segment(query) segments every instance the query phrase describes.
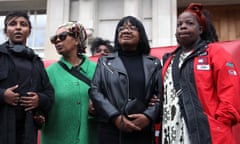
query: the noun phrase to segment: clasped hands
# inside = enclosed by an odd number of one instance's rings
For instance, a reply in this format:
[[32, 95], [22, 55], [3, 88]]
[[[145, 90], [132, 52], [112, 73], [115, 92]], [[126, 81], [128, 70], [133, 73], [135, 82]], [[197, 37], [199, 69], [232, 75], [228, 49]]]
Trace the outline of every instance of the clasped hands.
[[[122, 115], [117, 116], [117, 117], [114, 122], [115, 122], [115, 124], [118, 128], [119, 129], [126, 132], [139, 131], [140, 131], [148, 125], [149, 125], [150, 121], [146, 115], [142, 114], [130, 114], [132, 115], [128, 115], [128, 119], [126, 116]], [[154, 106], [155, 104], [156, 103], [160, 101], [160, 99], [155, 95], [154, 94], [152, 98], [151, 98], [149, 103], [147, 104], [150, 106]]]
[[13, 106], [17, 106], [19, 104], [25, 108], [25, 111], [28, 111], [38, 107], [39, 103], [39, 97], [37, 93], [33, 92], [27, 92], [26, 95], [21, 95], [20, 97], [20, 94], [13, 91], [18, 88], [18, 85], [16, 85], [12, 87], [6, 89], [4, 93], [4, 101], [8, 104]]
[[128, 119], [126, 116], [122, 115], [117, 116], [117, 117], [114, 122], [118, 129], [125, 132], [140, 131], [144, 128], [149, 125], [150, 121], [144, 114], [130, 114], [132, 115], [128, 115]]

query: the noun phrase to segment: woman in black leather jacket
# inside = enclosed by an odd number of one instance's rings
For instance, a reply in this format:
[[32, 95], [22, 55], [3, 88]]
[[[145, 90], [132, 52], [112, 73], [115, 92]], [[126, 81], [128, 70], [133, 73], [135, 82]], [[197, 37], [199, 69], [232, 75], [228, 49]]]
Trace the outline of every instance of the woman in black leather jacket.
[[159, 76], [157, 76], [160, 70], [161, 66], [159, 59], [149, 55], [150, 48], [145, 30], [143, 24], [134, 17], [128, 16], [121, 19], [118, 24], [115, 33], [115, 52], [107, 56], [101, 57], [98, 62], [94, 78], [92, 82], [90, 93], [93, 103], [96, 109], [97, 115], [100, 121], [98, 131], [99, 136], [98, 140], [99, 144], [149, 144], [154, 142], [154, 134], [153, 125], [159, 115], [159, 103], [157, 103], [152, 107], [147, 107], [149, 101], [153, 94], [160, 96], [159, 85]]

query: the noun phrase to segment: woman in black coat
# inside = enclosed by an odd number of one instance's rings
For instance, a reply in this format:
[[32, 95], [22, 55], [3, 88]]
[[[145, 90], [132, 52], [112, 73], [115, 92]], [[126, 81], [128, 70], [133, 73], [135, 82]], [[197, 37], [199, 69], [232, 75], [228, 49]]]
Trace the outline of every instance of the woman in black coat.
[[27, 47], [26, 44], [27, 39], [30, 34], [31, 30], [31, 24], [29, 18], [27, 14], [23, 12], [12, 12], [7, 15], [4, 22], [4, 32], [8, 38], [8, 41], [0, 45], [0, 144], [37, 144], [37, 131], [39, 127], [43, 124], [48, 113], [53, 103], [54, 99], [54, 92], [44, 68], [44, 66], [40, 58], [35, 54], [34, 54], [33, 50]]

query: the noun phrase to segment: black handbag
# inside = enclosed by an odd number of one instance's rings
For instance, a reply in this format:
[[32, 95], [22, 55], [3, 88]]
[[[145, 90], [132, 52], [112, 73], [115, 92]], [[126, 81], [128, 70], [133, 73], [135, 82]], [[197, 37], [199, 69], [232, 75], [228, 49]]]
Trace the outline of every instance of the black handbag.
[[127, 116], [131, 114], [141, 113], [146, 109], [146, 105], [140, 100], [136, 98], [132, 99], [128, 99], [128, 100], [124, 108], [124, 114]]
[[[133, 99], [128, 99], [125, 105], [124, 110], [124, 114], [127, 116], [131, 114], [133, 114], [142, 113], [146, 108], [147, 110], [147, 102], [144, 103], [141, 99], [137, 98], [131, 98]], [[155, 83], [155, 77], [158, 69], [156, 68], [153, 74], [152, 85], [153, 85], [151, 90], [151, 94], [153, 94], [155, 90], [154, 81]]]

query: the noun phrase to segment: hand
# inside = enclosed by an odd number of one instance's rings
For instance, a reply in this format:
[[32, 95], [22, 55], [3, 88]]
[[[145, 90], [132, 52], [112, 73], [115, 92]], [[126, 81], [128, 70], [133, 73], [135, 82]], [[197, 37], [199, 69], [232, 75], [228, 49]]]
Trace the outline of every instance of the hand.
[[44, 126], [45, 121], [46, 121], [44, 116], [38, 113], [36, 113], [33, 118], [38, 128], [42, 128], [43, 124]]
[[94, 107], [91, 99], [89, 99], [88, 112], [93, 115], [96, 115], [96, 111]]
[[139, 131], [141, 131], [141, 128], [138, 126], [137, 126], [132, 122], [128, 120], [125, 116], [121, 115], [119, 115], [115, 120], [115, 124], [119, 130], [126, 132]]
[[155, 95], [154, 94], [152, 98], [151, 98], [149, 103], [147, 104], [150, 106], [154, 106], [156, 104], [154, 103], [160, 102], [160, 99]]
[[35, 115], [33, 118], [39, 123], [45, 123], [45, 117], [42, 115]]
[[127, 116], [131, 119], [132, 124], [133, 122], [134, 124], [135, 125], [141, 128], [142, 129], [149, 125], [150, 121], [148, 117], [146, 115], [142, 114], [132, 114]]
[[20, 103], [21, 106], [25, 107], [25, 111], [28, 111], [38, 107], [39, 105], [39, 97], [37, 93], [33, 92], [27, 92], [27, 96], [21, 96]]
[[20, 97], [19, 93], [15, 93], [14, 90], [18, 88], [18, 85], [14, 85], [16, 86], [13, 86], [9, 88], [6, 89], [4, 93], [4, 99], [5, 103], [6, 103], [13, 106], [17, 106], [18, 103], [20, 98], [19, 95]]

